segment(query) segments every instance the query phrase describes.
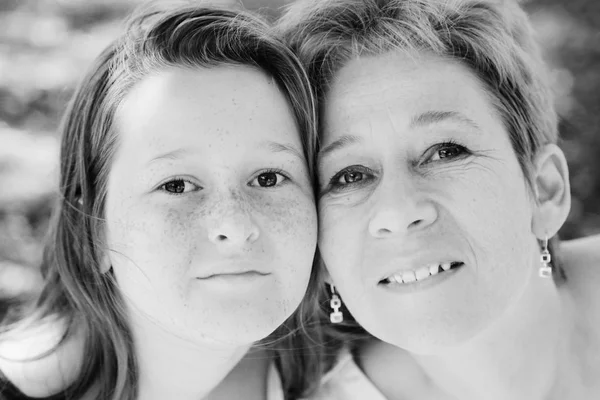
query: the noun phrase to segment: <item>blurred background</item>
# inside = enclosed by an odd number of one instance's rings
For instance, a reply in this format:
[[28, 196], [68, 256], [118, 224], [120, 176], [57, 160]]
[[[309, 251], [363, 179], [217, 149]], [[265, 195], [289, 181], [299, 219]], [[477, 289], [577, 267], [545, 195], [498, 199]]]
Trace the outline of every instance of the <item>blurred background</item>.
[[[56, 133], [62, 111], [84, 69], [120, 30], [123, 18], [140, 0], [0, 0], [0, 266], [14, 264], [33, 266], [39, 262], [42, 244], [57, 183], [58, 142]], [[529, 0], [524, 2], [532, 18], [547, 59], [552, 67], [552, 75], [561, 121], [562, 147], [566, 152], [570, 167], [573, 198], [572, 211], [560, 235], [566, 239], [600, 233], [600, 0]], [[244, 6], [254, 10], [259, 9], [273, 19], [277, 16], [281, 6], [294, 0], [244, 0]]]

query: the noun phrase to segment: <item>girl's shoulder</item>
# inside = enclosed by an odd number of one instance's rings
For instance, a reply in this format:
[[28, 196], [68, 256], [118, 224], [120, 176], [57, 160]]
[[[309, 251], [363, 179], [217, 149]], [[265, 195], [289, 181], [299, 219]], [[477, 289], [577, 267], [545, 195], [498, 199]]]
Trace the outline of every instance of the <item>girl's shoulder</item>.
[[313, 394], [305, 398], [305, 400], [357, 400], [361, 399], [378, 400], [387, 400], [373, 384], [356, 363], [352, 354], [347, 348], [340, 351], [340, 352], [334, 365], [331, 370], [324, 375], [319, 386]]
[[65, 321], [61, 318], [50, 316], [25, 328], [18, 328], [13, 331], [4, 332], [0, 337], [0, 367], [4, 380], [8, 380], [13, 386], [24, 394], [31, 397], [48, 397], [65, 389], [72, 384], [79, 374], [82, 366], [84, 354], [84, 339], [82, 331], [77, 326], [69, 336], [64, 337], [67, 327]]

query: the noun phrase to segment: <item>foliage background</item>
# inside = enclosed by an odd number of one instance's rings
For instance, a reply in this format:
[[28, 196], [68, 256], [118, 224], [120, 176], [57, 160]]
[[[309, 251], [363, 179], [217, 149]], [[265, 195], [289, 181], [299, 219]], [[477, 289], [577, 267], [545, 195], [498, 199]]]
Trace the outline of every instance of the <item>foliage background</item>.
[[[0, 263], [33, 266], [38, 263], [57, 182], [58, 145], [56, 131], [62, 111], [84, 69], [109, 41], [117, 35], [123, 18], [140, 0], [0, 0]], [[560, 233], [564, 239], [600, 233], [600, 65], [600, 0], [530, 0], [525, 2], [537, 31], [547, 59], [552, 67], [553, 84], [557, 94], [557, 107], [562, 119], [560, 128], [563, 139], [561, 144], [568, 157], [572, 184], [573, 204], [567, 223]], [[244, 4], [251, 9], [258, 9], [272, 17], [277, 16], [279, 7], [294, 0], [244, 0]]]

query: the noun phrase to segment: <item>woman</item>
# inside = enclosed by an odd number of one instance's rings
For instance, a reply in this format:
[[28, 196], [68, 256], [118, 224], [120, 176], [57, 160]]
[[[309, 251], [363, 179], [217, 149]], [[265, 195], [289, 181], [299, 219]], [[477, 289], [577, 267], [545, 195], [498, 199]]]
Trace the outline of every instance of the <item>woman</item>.
[[557, 145], [557, 122], [542, 62], [525, 14], [514, 1], [359, 0], [304, 1], [288, 10], [280, 25], [285, 37], [306, 65], [320, 102], [320, 147], [318, 161], [320, 227], [319, 245], [331, 286], [331, 328], [345, 339], [365, 337], [347, 330], [353, 318], [369, 333], [366, 340], [352, 341], [315, 398], [342, 399], [600, 399], [600, 283], [600, 239], [595, 237], [562, 244], [559, 253], [557, 233], [570, 209], [568, 170], [564, 155]]
[[[46, 285], [33, 311], [3, 319], [0, 368], [8, 381], [0, 386], [4, 396], [16, 396], [17, 388], [29, 396], [44, 397], [64, 390], [64, 397], [103, 399], [228, 398], [268, 399], [290, 398], [311, 381], [311, 372], [320, 366], [295, 334], [310, 304], [295, 312], [308, 287], [316, 244], [316, 217], [310, 164], [314, 138], [314, 107], [308, 83], [299, 62], [260, 19], [242, 12], [212, 7], [146, 8], [132, 18], [124, 35], [103, 52], [80, 85], [65, 116], [62, 133], [59, 199], [43, 271]], [[287, 349], [273, 355], [267, 344]], [[292, 345], [302, 349], [302, 353], [291, 351]], [[275, 366], [284, 381], [281, 388]]]

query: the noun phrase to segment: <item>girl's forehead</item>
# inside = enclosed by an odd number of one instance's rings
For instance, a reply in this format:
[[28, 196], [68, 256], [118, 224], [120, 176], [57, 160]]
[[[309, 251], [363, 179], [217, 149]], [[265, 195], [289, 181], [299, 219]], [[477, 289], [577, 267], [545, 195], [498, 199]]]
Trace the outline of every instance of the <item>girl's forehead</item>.
[[[172, 159], [192, 155], [207, 159], [229, 157], [246, 153], [251, 154], [251, 149], [264, 148], [268, 150], [273, 148], [290, 149], [302, 155], [302, 147], [294, 116], [283, 94], [273, 80], [257, 69], [243, 66], [221, 66], [214, 68], [183, 69], [175, 68], [149, 76], [133, 88], [123, 102], [117, 113], [116, 125], [119, 136], [119, 154], [133, 160], [138, 165], [150, 164], [155, 159]], [[236, 162], [235, 158], [226, 160], [231, 163]]]

